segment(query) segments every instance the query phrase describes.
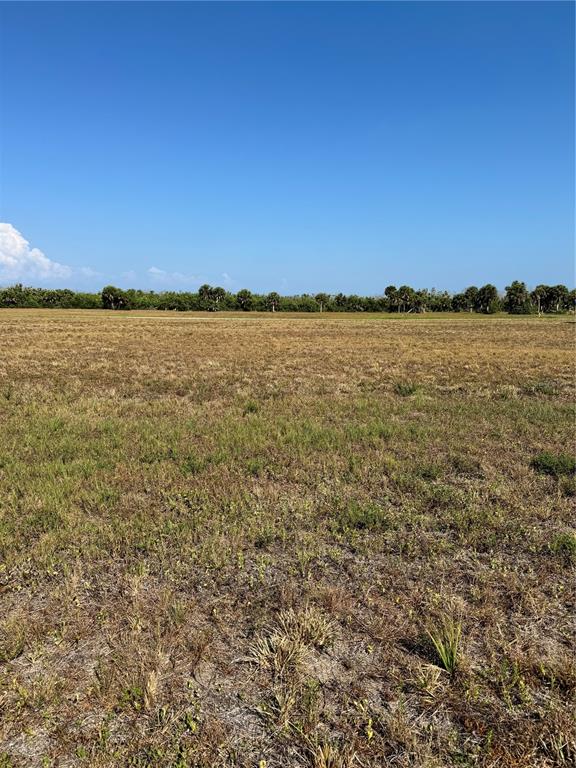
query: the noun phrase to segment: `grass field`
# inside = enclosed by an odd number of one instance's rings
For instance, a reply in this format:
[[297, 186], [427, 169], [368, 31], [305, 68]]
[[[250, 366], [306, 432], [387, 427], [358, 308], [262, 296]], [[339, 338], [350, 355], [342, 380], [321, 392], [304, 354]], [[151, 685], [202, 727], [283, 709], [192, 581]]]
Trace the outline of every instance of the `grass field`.
[[574, 318], [208, 315], [2, 310], [0, 320], [0, 766], [203, 766], [350, 768], [354, 766], [491, 766], [495, 768], [574, 765], [576, 761], [574, 621]]

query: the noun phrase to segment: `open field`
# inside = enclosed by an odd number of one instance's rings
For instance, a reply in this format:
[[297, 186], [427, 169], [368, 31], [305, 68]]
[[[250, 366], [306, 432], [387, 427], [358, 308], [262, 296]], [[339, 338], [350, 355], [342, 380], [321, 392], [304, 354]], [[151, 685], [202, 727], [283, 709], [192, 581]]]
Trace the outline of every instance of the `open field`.
[[485, 766], [511, 768], [576, 764], [574, 631], [576, 540], [574, 530], [574, 319], [455, 316], [265, 316], [1, 310], [0, 320], [0, 766], [307, 767], [312, 768]]

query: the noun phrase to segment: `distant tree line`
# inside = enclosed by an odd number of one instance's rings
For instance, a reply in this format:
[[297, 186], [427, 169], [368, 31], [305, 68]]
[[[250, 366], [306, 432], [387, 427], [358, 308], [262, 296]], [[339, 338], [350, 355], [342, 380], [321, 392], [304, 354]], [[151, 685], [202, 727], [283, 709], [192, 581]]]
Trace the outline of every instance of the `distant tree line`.
[[564, 285], [539, 285], [530, 292], [524, 282], [514, 281], [500, 294], [494, 285], [488, 284], [481, 287], [472, 286], [460, 293], [424, 289], [416, 290], [408, 286], [387, 286], [381, 296], [367, 296], [319, 293], [314, 295], [281, 296], [276, 292], [257, 294], [245, 289], [232, 293], [219, 286], [202, 285], [197, 292], [145, 291], [107, 286], [99, 293], [76, 292], [68, 289], [51, 289], [27, 287], [19, 284], [0, 289], [0, 307], [73, 308], [85, 309], [202, 311], [333, 312], [390, 312], [399, 314], [433, 312], [471, 312], [489, 314], [503, 311], [513, 314], [552, 314], [574, 311], [576, 307], [576, 289], [570, 290]]

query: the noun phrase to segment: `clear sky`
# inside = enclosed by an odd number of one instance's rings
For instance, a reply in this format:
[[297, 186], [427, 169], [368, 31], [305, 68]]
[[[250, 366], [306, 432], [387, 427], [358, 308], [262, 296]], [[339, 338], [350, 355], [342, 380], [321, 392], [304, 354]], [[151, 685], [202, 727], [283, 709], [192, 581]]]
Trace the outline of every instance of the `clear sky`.
[[390, 283], [458, 290], [470, 284], [495, 283], [500, 289], [512, 279], [574, 285], [574, 3], [548, 2], [347, 3], [21, 2], [1, 3], [1, 116], [0, 281], [97, 289], [109, 281], [126, 287], [194, 289], [202, 282], [257, 291], [379, 293]]

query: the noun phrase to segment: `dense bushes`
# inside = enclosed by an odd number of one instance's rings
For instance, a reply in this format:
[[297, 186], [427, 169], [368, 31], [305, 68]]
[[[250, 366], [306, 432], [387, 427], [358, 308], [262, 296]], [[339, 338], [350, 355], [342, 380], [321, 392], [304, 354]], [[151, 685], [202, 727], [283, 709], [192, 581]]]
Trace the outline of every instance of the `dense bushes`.
[[25, 287], [20, 284], [0, 289], [0, 307], [75, 308], [102, 308], [102, 303], [100, 294], [77, 292], [67, 289], [49, 289]]
[[101, 293], [85, 293], [64, 289], [50, 289], [25, 287], [20, 284], [0, 289], [0, 307], [141, 309], [184, 311], [234, 311], [327, 312], [387, 312], [400, 313], [445, 312], [476, 312], [488, 314], [503, 311], [513, 314], [542, 313], [558, 313], [574, 310], [576, 302], [576, 290], [569, 291], [564, 285], [549, 286], [539, 285], [530, 293], [524, 283], [514, 280], [501, 297], [494, 285], [488, 284], [479, 288], [472, 286], [461, 293], [453, 294], [426, 289], [416, 290], [408, 286], [388, 286], [382, 295], [369, 297], [343, 294], [330, 295], [323, 293], [313, 295], [281, 296], [277, 293], [255, 294], [246, 289], [231, 293], [220, 287], [202, 285], [197, 292], [145, 291], [132, 289], [124, 290], [114, 286], [106, 286]]

